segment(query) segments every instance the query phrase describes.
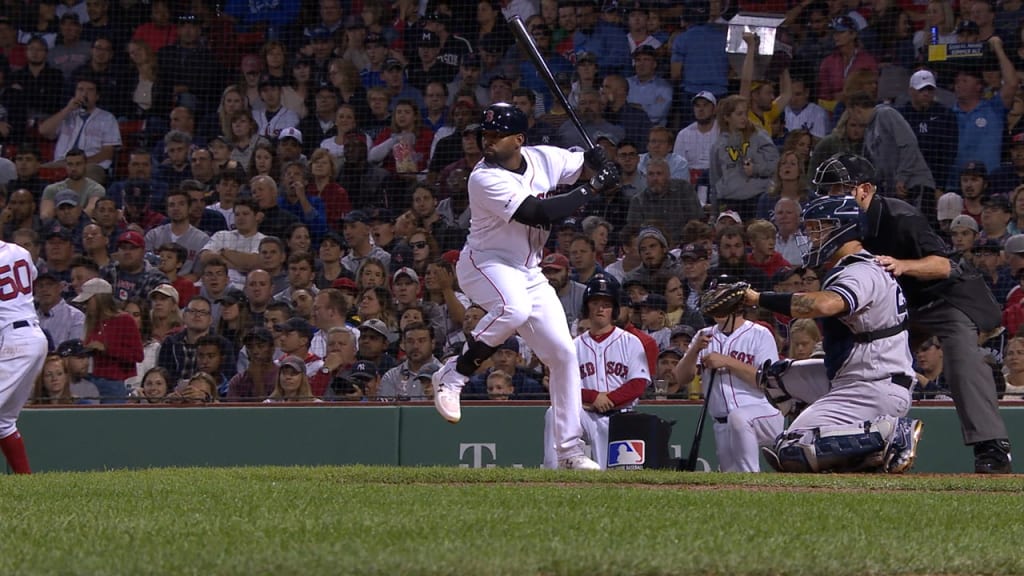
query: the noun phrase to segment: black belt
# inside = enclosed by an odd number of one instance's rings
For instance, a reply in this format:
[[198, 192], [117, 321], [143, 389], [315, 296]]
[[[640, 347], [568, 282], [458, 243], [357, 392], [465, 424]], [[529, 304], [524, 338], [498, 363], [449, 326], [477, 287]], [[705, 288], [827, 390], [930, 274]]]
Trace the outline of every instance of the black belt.
[[728, 417], [714, 417], [715, 422], [718, 423], [724, 424], [728, 422]]
[[31, 326], [31, 321], [23, 320], [13, 322], [11, 325], [12, 328], [15, 329], [23, 328]]
[[914, 380], [911, 376], [903, 374], [899, 374], [895, 375], [892, 375], [891, 380], [892, 383], [900, 386], [910, 390], [914, 383]]

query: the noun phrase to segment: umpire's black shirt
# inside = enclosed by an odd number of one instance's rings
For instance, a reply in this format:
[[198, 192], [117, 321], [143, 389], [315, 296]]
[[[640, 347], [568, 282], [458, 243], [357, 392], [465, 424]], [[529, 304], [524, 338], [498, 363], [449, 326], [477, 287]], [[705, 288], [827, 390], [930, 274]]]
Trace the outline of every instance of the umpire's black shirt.
[[[909, 204], [897, 198], [885, 197], [875, 194], [865, 214], [862, 230], [862, 243], [869, 252], [878, 255], [884, 255], [903, 260], [915, 260], [934, 255], [949, 257], [945, 244], [920, 212]], [[983, 330], [991, 329], [1001, 321], [999, 307], [987, 286], [978, 274], [971, 268], [965, 277], [935, 280], [922, 280], [903, 275], [898, 280], [911, 309], [924, 307], [941, 299], [961, 310]], [[959, 259], [954, 256], [951, 266], [956, 267]]]

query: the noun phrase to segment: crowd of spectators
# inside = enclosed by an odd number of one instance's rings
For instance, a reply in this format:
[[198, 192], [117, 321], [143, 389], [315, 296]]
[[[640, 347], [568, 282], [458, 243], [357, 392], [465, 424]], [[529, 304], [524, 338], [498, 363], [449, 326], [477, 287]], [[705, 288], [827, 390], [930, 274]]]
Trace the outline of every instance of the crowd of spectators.
[[[453, 269], [469, 229], [468, 176], [481, 157], [476, 126], [483, 106], [508, 101], [528, 114], [530, 145], [580, 146], [584, 140], [505, 26], [504, 18], [519, 15], [590, 136], [621, 169], [623, 183], [553, 229], [543, 271], [559, 295], [572, 331], [580, 334], [583, 284], [600, 272], [619, 282], [623, 296], [620, 323], [645, 335], [654, 379], [668, 379], [670, 395], [689, 396], [692, 382], [672, 382], [672, 367], [707, 320], [698, 313], [699, 296], [719, 274], [745, 279], [759, 290], [814, 291], [827, 271], [802, 267], [807, 241], [799, 226], [801, 205], [819, 191], [810, 184], [817, 165], [836, 152], [860, 153], [875, 163], [880, 192], [916, 204], [949, 240], [950, 251], [973, 261], [1004, 309], [1004, 327], [979, 341], [1009, 395], [1024, 389], [1024, 257], [1024, 188], [1024, 8], [1019, 0], [931, 0], [927, 2], [790, 0], [733, 3], [741, 10], [785, 14], [770, 67], [756, 61], [761, 38], [743, 34], [744, 56], [730, 62], [720, 3], [565, 0], [438, 1], [324, 0], [306, 2], [36, 0], [5, 3], [0, 20], [0, 218], [3, 240], [23, 245], [37, 258], [36, 301], [52, 347], [32, 401], [39, 403], [375, 400], [429, 399], [438, 359], [459, 351], [485, 312], [461, 294]], [[512, 337], [470, 383], [465, 398], [545, 398], [546, 372], [520, 340]], [[752, 310], [749, 316], [774, 331], [782, 355], [801, 359], [821, 352], [818, 325]], [[931, 339], [918, 347], [919, 398], [943, 398], [941, 349]], [[930, 62], [930, 44], [976, 42], [978, 57]]]

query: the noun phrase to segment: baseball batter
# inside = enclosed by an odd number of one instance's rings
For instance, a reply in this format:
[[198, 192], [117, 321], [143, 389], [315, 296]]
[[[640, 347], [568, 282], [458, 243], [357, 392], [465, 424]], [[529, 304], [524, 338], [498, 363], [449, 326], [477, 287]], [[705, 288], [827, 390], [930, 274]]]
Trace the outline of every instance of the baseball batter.
[[[897, 281], [860, 244], [861, 212], [853, 196], [821, 197], [811, 202], [804, 211], [804, 225], [812, 245], [804, 260], [808, 267], [834, 266], [819, 292], [788, 294], [747, 290], [744, 302], [797, 318], [824, 318], [824, 365], [831, 388], [796, 417], [785, 433], [779, 436], [773, 448], [764, 450], [765, 457], [777, 470], [791, 472], [826, 472], [881, 471], [900, 474], [912, 467], [922, 427], [920, 421], [905, 417], [909, 409], [914, 375], [906, 325], [907, 305]], [[776, 370], [774, 375], [785, 381], [785, 372]]]
[[[465, 295], [488, 311], [472, 333], [473, 340], [460, 356], [449, 358], [433, 378], [436, 408], [443, 417], [454, 424], [461, 419], [460, 391], [481, 362], [491, 356], [497, 347], [516, 331], [549, 369], [553, 435], [559, 468], [598, 469], [598, 465], [584, 455], [580, 417], [580, 378], [575, 350], [559, 299], [539, 267], [552, 223], [563, 220], [588, 201], [591, 195], [618, 184], [618, 172], [599, 146], [582, 153], [546, 146], [524, 147], [528, 122], [524, 113], [512, 105], [501, 103], [487, 107], [478, 133], [484, 158], [474, 167], [468, 183], [471, 218], [470, 231], [455, 271]], [[547, 196], [559, 185], [576, 183], [585, 165], [596, 174], [587, 183], [559, 196]]]
[[[710, 379], [715, 377], [715, 383], [708, 399], [708, 414], [713, 417], [717, 459], [722, 472], [760, 472], [760, 447], [772, 445], [785, 426], [783, 416], [767, 399], [757, 385], [757, 369], [765, 362], [778, 361], [776, 342], [769, 329], [744, 319], [741, 306], [724, 314], [704, 308], [715, 319], [715, 325], [700, 331], [675, 369], [676, 381], [691, 382], [699, 366], [703, 391], [707, 396]], [[735, 283], [731, 277], [719, 277], [718, 284]]]
[[30, 474], [31, 470], [21, 435], [17, 428], [17, 420], [22, 408], [31, 395], [35, 379], [42, 368], [47, 350], [47, 339], [39, 325], [33, 297], [33, 286], [38, 273], [30, 253], [18, 245], [0, 241], [0, 447], [11, 470], [17, 474]]
[[[583, 409], [580, 415], [584, 440], [590, 445], [593, 459], [603, 469], [607, 468], [609, 423], [612, 414], [632, 409], [651, 381], [644, 348], [637, 337], [612, 324], [619, 314], [619, 290], [617, 285], [602, 274], [597, 274], [588, 281], [584, 294], [580, 317], [589, 319], [590, 329], [575, 339], [575, 348], [579, 363], [579, 375], [581, 380]], [[557, 468], [558, 462], [553, 431], [553, 409], [548, 409], [545, 420], [544, 468]]]

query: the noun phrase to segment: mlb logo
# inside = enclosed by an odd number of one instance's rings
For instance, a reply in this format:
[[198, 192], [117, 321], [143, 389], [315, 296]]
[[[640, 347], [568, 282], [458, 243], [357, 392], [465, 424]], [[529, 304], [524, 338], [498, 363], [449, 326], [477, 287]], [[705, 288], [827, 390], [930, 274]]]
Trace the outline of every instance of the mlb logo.
[[645, 461], [645, 441], [641, 440], [623, 440], [617, 441], [609, 442], [608, 449], [608, 463], [607, 468], [612, 469], [614, 468], [627, 470], [636, 469], [643, 469]]

